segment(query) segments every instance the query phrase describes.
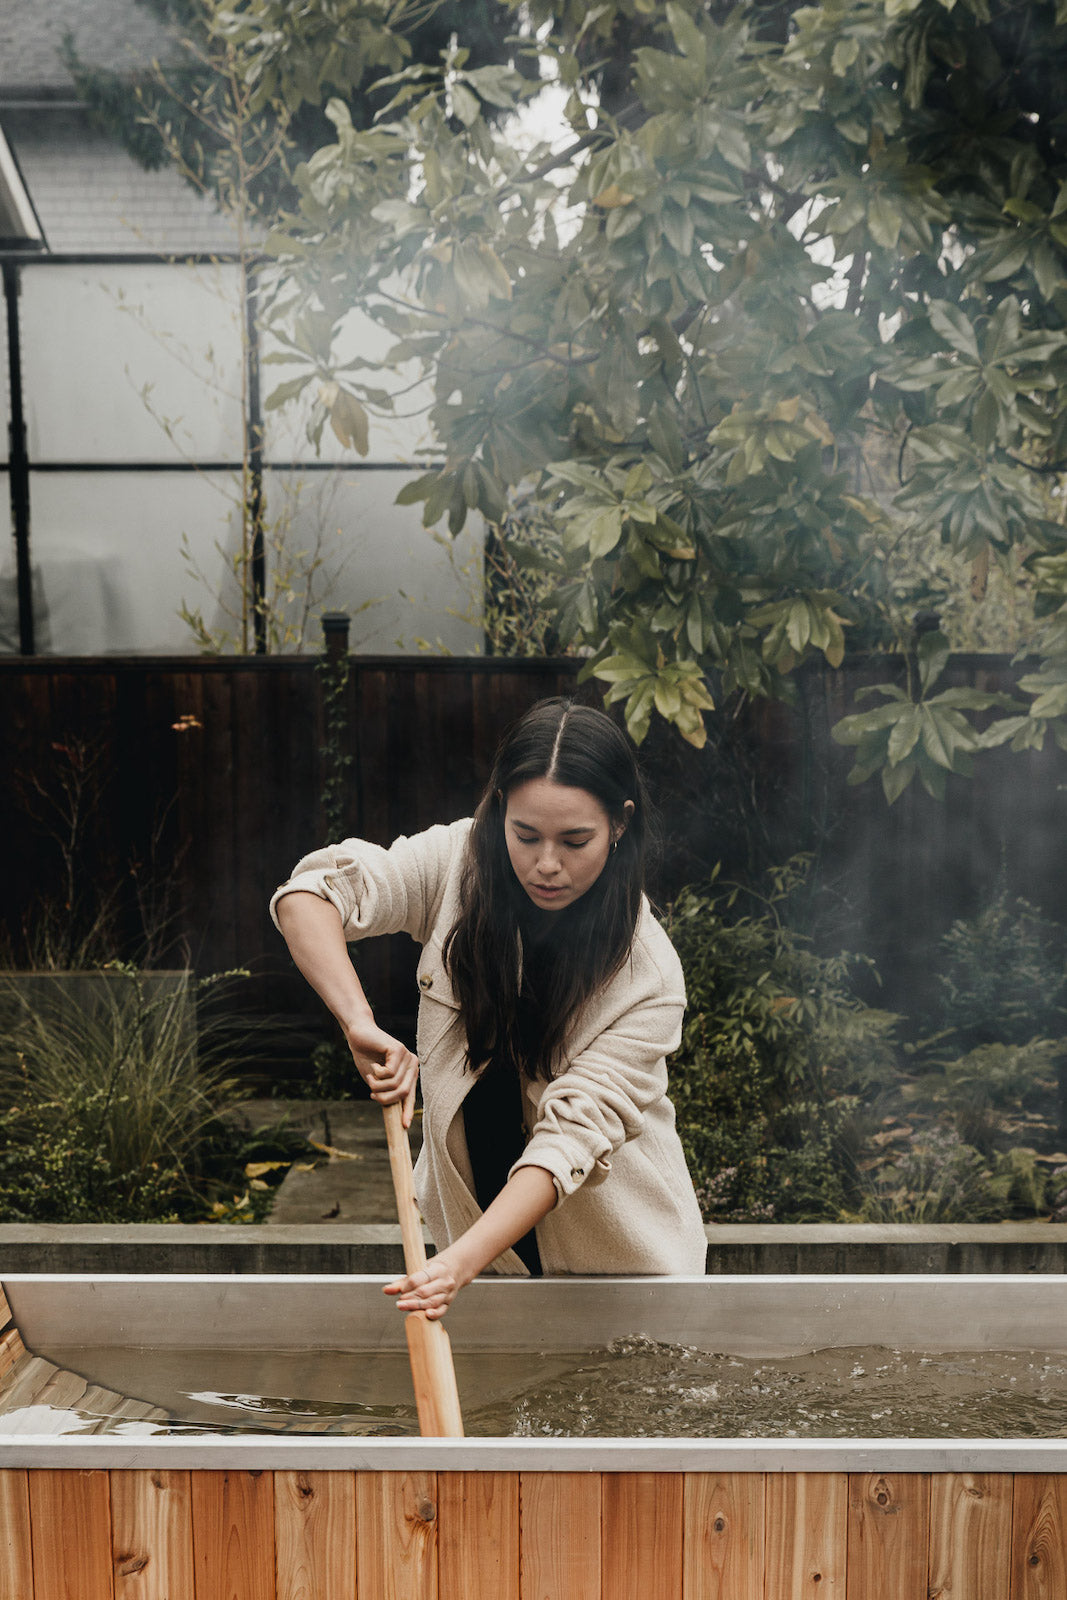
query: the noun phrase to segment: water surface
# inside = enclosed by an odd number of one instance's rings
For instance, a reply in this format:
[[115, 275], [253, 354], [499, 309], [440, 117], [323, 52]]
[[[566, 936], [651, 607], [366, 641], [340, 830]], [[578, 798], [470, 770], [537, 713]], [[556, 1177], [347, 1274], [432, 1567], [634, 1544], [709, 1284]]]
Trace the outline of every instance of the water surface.
[[[1053, 1438], [1067, 1436], [1067, 1354], [1004, 1352], [918, 1354], [875, 1347], [834, 1348], [789, 1358], [753, 1359], [628, 1338], [601, 1349], [545, 1354], [529, 1351], [454, 1353], [465, 1428], [469, 1437], [928, 1438]], [[0, 1398], [0, 1431], [106, 1432], [127, 1434], [287, 1432], [355, 1436], [418, 1436], [406, 1351], [363, 1353], [131, 1349], [80, 1346], [48, 1352], [66, 1372], [36, 1406], [32, 1395], [7, 1388], [14, 1411]], [[83, 1395], [69, 1380], [74, 1373], [89, 1381]], [[115, 1394], [139, 1403], [116, 1409]]]

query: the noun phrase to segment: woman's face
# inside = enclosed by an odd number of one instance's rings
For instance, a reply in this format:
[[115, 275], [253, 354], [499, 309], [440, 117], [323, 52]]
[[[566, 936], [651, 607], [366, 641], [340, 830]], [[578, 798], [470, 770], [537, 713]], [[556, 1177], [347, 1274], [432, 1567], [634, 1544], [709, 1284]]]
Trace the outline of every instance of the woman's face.
[[[575, 902], [595, 883], [603, 870], [614, 840], [625, 828], [613, 824], [603, 804], [587, 791], [540, 777], [516, 786], [508, 793], [504, 822], [506, 845], [515, 874], [534, 905], [553, 913]], [[627, 819], [633, 813], [633, 803], [627, 801], [623, 809]]]

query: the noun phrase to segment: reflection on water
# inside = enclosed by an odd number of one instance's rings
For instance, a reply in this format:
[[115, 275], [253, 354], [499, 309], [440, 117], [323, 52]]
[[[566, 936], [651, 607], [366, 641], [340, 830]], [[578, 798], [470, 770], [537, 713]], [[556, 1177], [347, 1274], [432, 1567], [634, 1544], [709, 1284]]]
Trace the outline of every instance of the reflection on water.
[[[792, 1358], [747, 1359], [637, 1339], [618, 1341], [605, 1349], [547, 1355], [525, 1351], [456, 1353], [457, 1375], [467, 1436], [817, 1438], [821, 1437], [1048, 1438], [1067, 1436], [1067, 1355], [1002, 1352], [918, 1354], [872, 1347], [825, 1350]], [[382, 1436], [418, 1435], [406, 1353], [118, 1350], [80, 1347], [48, 1352], [64, 1368], [90, 1380], [83, 1397], [60, 1407], [33, 1404], [30, 1395], [5, 1412], [0, 1393], [0, 1432], [104, 1432], [126, 1434], [271, 1433]], [[118, 1414], [99, 1399], [108, 1389], [158, 1408], [151, 1418]]]

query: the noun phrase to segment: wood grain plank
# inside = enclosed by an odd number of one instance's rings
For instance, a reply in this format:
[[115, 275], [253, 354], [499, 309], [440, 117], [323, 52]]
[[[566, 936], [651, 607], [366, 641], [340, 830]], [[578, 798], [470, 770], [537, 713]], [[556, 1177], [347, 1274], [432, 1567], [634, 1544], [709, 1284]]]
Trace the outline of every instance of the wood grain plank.
[[929, 1600], [1002, 1600], [1009, 1592], [1013, 1486], [1011, 1474], [936, 1473], [931, 1480]]
[[355, 1496], [355, 1474], [336, 1471], [300, 1472], [278, 1471], [274, 1473], [276, 1550], [277, 1600], [356, 1600]]
[[10, 1427], [10, 1414], [24, 1407], [34, 1404], [37, 1396], [60, 1370], [54, 1364], [34, 1355], [29, 1355], [18, 1363], [17, 1370], [9, 1375], [7, 1388], [4, 1396], [5, 1430]]
[[109, 1474], [104, 1470], [40, 1469], [28, 1473], [34, 1582], [37, 1600], [114, 1600], [112, 1577]]
[[1067, 1593], [1067, 1478], [1061, 1475], [1017, 1474], [1014, 1481], [1011, 1563], [1011, 1600], [1062, 1600]]
[[34, 1600], [30, 1512], [27, 1474], [24, 1469], [0, 1469], [0, 1594], [7, 1600]]
[[6, 1377], [26, 1354], [19, 1330], [12, 1326], [7, 1329], [0, 1338], [0, 1382]]
[[848, 1475], [840, 1473], [770, 1473], [766, 1481], [766, 1594], [774, 1600], [845, 1600], [847, 1564]]
[[271, 1473], [236, 1471], [193, 1471], [190, 1476], [195, 1588], [196, 1600], [275, 1600], [274, 1521], [274, 1493]]
[[436, 1473], [360, 1472], [356, 1474], [356, 1530], [357, 1592], [361, 1600], [438, 1600], [438, 1556], [437, 1477]]
[[510, 1472], [449, 1472], [438, 1477], [439, 1517], [438, 1553], [441, 1595], [462, 1595], [465, 1600], [519, 1600], [519, 1473]]
[[177, 1600], [194, 1595], [192, 1518], [189, 1471], [140, 1470], [115, 1470], [111, 1471], [112, 1543], [115, 1600]]
[[893, 1595], [894, 1600], [926, 1600], [929, 1563], [930, 1489], [929, 1474], [914, 1473], [850, 1474], [849, 1488], [847, 1593], [851, 1600], [868, 1600], [875, 1594]]
[[682, 1593], [682, 1523], [683, 1475], [679, 1473], [636, 1473], [604, 1473], [602, 1483], [602, 1578], [604, 1595], [614, 1600], [680, 1600]]
[[763, 1473], [693, 1473], [685, 1475], [683, 1494], [683, 1600], [763, 1600], [764, 1590], [766, 1488]]
[[[25, 1411], [20, 1418], [15, 1406], [5, 1419], [5, 1431], [11, 1434], [62, 1434], [69, 1431], [72, 1414], [78, 1415], [82, 1410], [81, 1403], [88, 1387], [85, 1378], [64, 1369], [54, 1369], [46, 1383], [37, 1390], [26, 1404], [34, 1409]], [[17, 1395], [20, 1380], [16, 1379], [11, 1392]], [[33, 1357], [25, 1365], [29, 1369]]]
[[601, 1600], [601, 1476], [596, 1473], [573, 1473], [525, 1472], [520, 1479], [520, 1600]]

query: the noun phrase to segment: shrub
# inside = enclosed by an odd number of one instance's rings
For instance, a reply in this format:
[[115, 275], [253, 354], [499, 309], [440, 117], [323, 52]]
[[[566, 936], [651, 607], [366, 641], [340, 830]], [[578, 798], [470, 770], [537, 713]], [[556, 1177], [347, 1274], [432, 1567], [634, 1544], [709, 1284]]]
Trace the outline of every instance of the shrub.
[[975, 1222], [996, 1220], [1004, 1215], [1010, 1182], [997, 1182], [979, 1151], [964, 1143], [954, 1130], [933, 1128], [919, 1135], [897, 1161], [882, 1168], [871, 1184], [859, 1213], [860, 1220], [887, 1223], [924, 1223]]
[[855, 1186], [855, 1155], [862, 1138], [861, 1097], [876, 1098], [887, 1079], [895, 1078], [894, 1016], [864, 1005], [851, 990], [852, 973], [871, 964], [863, 957], [815, 955], [805, 937], [787, 924], [790, 902], [806, 879], [807, 858], [796, 858], [770, 874], [766, 894], [756, 895], [717, 882], [685, 890], [670, 908], [666, 927], [683, 963], [689, 999], [681, 1046], [672, 1063], [672, 1089], [680, 1133], [704, 1212], [709, 1220], [812, 1220], [837, 1217]]
[[1002, 888], [974, 917], [955, 921], [939, 943], [943, 964], [938, 976], [939, 1001], [934, 1027], [951, 1030], [964, 1049], [990, 1043], [1023, 1045], [1039, 1036], [1053, 1036], [1067, 1031], [1067, 974], [1064, 930], [1023, 899], [1011, 899]]
[[989, 1043], [978, 1046], [959, 1057], [940, 1059], [929, 1048], [922, 1059], [923, 1075], [903, 1087], [904, 1099], [928, 1111], [942, 1114], [964, 1143], [989, 1156], [1019, 1110], [1046, 1100], [1055, 1090], [1057, 1064], [1063, 1053], [1064, 1041], [1032, 1038], [1024, 1044]]
[[0, 1174], [0, 1218], [7, 1220], [146, 1220], [149, 1215], [169, 1214], [192, 1189], [205, 1133], [221, 1106], [242, 1096], [209, 1030], [198, 1033], [195, 1017], [196, 994], [239, 976], [232, 974], [152, 992], [136, 968], [116, 964], [92, 990], [92, 999], [56, 978], [28, 989], [13, 975], [0, 976], [0, 1010], [5, 1024], [0, 1041], [0, 1109], [5, 1137]]

